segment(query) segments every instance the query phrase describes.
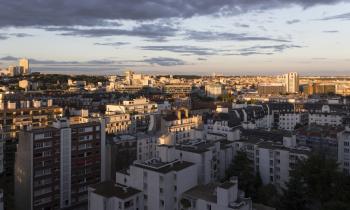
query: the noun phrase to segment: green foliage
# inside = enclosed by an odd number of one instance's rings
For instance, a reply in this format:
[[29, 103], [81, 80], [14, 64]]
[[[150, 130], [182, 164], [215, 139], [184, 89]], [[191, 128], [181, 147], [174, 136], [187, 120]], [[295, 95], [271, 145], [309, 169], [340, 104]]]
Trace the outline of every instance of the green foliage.
[[280, 200], [280, 196], [276, 188], [273, 184], [267, 184], [269, 185], [261, 186], [258, 188], [257, 189], [257, 197], [255, 201], [256, 203], [260, 203], [265, 205], [267, 206], [271, 206], [275, 207], [279, 205]]
[[184, 198], [180, 200], [180, 202], [183, 208], [186, 209], [190, 208], [191, 207], [191, 203], [190, 202], [188, 199], [184, 199]]
[[350, 178], [348, 177], [338, 170], [338, 166], [335, 160], [326, 158], [325, 155], [319, 154], [314, 154], [307, 159], [299, 162], [291, 173], [289, 182], [286, 184], [286, 188], [283, 193], [281, 209], [288, 210], [321, 209], [319, 210], [338, 209], [350, 209]]
[[246, 194], [246, 195], [254, 198], [256, 195], [257, 187], [260, 187], [261, 183], [260, 175], [258, 176], [254, 175], [253, 165], [252, 161], [248, 159], [246, 153], [239, 151], [235, 157], [234, 161], [232, 163], [229, 168], [226, 172], [226, 179], [228, 179], [233, 176], [234, 176], [238, 177], [239, 183], [238, 181], [239, 187], [239, 189], [243, 190]]

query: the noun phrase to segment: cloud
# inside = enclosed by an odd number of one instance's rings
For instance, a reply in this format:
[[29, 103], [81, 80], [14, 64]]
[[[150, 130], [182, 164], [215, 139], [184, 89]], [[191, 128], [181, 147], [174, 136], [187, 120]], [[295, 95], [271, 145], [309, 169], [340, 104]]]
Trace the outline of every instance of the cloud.
[[186, 34], [184, 35], [188, 38], [187, 39], [199, 41], [250, 41], [263, 41], [284, 42], [290, 42], [289, 40], [276, 38], [260, 36], [257, 36], [249, 35], [245, 33], [235, 33], [221, 32], [201, 31], [188, 31], [184, 33]]
[[160, 41], [164, 41], [166, 38], [175, 36], [178, 30], [173, 25], [167, 24], [163, 24], [158, 22], [156, 23], [146, 23], [140, 24], [136, 26], [131, 29], [113, 28], [100, 28], [90, 27], [86, 28], [70, 27], [47, 27], [43, 29], [50, 31], [60, 31], [59, 35], [68, 36], [72, 36], [95, 37], [99, 37], [120, 36], [124, 36], [141, 37], [152, 40]]
[[22, 33], [0, 33], [0, 40], [5, 40], [13, 37], [20, 38], [29, 37], [33, 36], [32, 34]]
[[[116, 61], [111, 60], [107, 59], [96, 60], [80, 61], [63, 61], [49, 60], [29, 59], [30, 64], [35, 65], [41, 65], [60, 66], [73, 66], [78, 65], [83, 66], [96, 65], [111, 65], [116, 64]], [[21, 58], [17, 57], [11, 56], [5, 56], [7, 57], [2, 57], [1, 56], [0, 61], [4, 61], [9, 62], [17, 61]]]
[[293, 24], [301, 22], [299, 19], [292, 19], [294, 20], [289, 20], [285, 22], [290, 25]]
[[110, 22], [121, 20], [153, 20], [163, 18], [186, 18], [198, 15], [234, 15], [252, 11], [266, 10], [270, 9], [287, 7], [293, 5], [299, 5], [305, 8], [321, 4], [334, 4], [342, 1], [340, 0], [269, 0], [264, 1], [258, 0], [192, 0], [178, 0], [174, 1], [164, 0], [139, 0], [135, 1], [125, 0], [47, 0], [17, 0], [13, 1], [5, 0], [0, 0], [0, 27], [13, 26], [73, 26], [77, 25], [92, 26], [100, 26], [112, 24]]
[[297, 48], [301, 48], [304, 46], [295, 45], [289, 44], [291, 45], [284, 44], [280, 44], [282, 45], [258, 45], [246, 48], [238, 49], [238, 52], [234, 53], [227, 53], [223, 55], [227, 56], [231, 56], [233, 55], [238, 56], [242, 56], [261, 55], [273, 55], [277, 53], [280, 53], [286, 50], [287, 49]]
[[143, 60], [143, 62], [149, 63], [149, 64], [153, 65], [155, 64], [161, 66], [173, 66], [184, 65], [187, 63], [182, 60], [173, 58], [161, 57], [154, 57], [156, 58], [151, 58]]
[[325, 17], [321, 19], [318, 20], [335, 20], [339, 19], [344, 20], [350, 20], [350, 13], [345, 13], [341, 14], [332, 16]]
[[247, 52], [259, 50], [269, 50], [273, 52], [282, 52], [287, 49], [296, 48], [302, 48], [302, 46], [296, 45], [291, 45], [284, 44], [280, 45], [260, 45], [254, 46], [247, 48], [243, 48], [238, 51], [245, 52]]
[[316, 58], [312, 58], [312, 60], [327, 60], [327, 58], [319, 57], [314, 57]]
[[244, 28], [248, 28], [251, 27], [247, 24], [235, 23], [234, 26]]
[[323, 33], [338, 33], [340, 31], [336, 30], [327, 30], [323, 31]]
[[94, 45], [101, 46], [110, 46], [117, 47], [130, 44], [129, 42], [107, 42], [103, 43], [94, 43]]
[[255, 51], [251, 51], [249, 52], [233, 53], [224, 54], [227, 56], [244, 56], [259, 55], [272, 55], [275, 53], [264, 53]]
[[202, 57], [196, 59], [199, 61], [206, 61], [208, 59], [206, 58], [200, 58]]
[[16, 57], [11, 56], [8, 56], [0, 58], [0, 60], [5, 61], [15, 61], [21, 59]]
[[176, 45], [172, 46], [167, 45], [165, 46], [145, 46], [139, 47], [143, 50], [156, 51], [164, 51], [176, 53], [180, 53], [194, 55], [198, 55], [202, 56], [207, 55], [216, 55], [223, 51], [224, 50], [219, 50], [208, 48], [192, 46], [174, 46]]

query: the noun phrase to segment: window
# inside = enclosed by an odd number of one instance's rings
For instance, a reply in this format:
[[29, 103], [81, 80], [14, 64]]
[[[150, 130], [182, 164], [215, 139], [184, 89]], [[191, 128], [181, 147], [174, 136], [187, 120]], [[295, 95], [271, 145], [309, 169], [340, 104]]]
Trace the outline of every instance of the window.
[[210, 204], [207, 204], [207, 210], [211, 210], [212, 209]]

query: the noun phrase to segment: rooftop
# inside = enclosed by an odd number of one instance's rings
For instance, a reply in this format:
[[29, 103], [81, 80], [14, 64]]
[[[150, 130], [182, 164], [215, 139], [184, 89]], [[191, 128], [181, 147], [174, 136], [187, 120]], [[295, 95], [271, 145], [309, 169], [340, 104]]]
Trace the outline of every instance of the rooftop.
[[180, 171], [193, 165], [195, 164], [190, 162], [185, 161], [181, 161], [177, 160], [170, 162], [163, 162], [160, 160], [155, 158], [144, 162], [138, 162], [134, 163], [134, 166], [143, 168], [149, 170], [165, 174], [174, 171]]
[[138, 190], [133, 188], [118, 184], [116, 184], [112, 181], [106, 181], [92, 186], [91, 187], [95, 189], [93, 192], [104, 197], [110, 198], [111, 197], [116, 197], [122, 199], [126, 199], [137, 194], [141, 192], [141, 191]]

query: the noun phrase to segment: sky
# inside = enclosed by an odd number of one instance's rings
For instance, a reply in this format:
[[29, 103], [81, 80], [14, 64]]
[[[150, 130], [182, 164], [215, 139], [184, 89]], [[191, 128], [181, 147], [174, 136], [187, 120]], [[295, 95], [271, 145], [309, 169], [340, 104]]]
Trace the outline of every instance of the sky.
[[303, 75], [350, 75], [350, 0], [341, 1], [337, 0], [190, 0], [20, 0], [13, 1], [0, 0], [0, 67], [5, 68], [11, 64], [16, 64], [18, 59], [24, 57], [30, 60], [32, 70], [47, 73], [80, 74], [96, 74], [103, 75], [120, 74], [126, 70], [158, 74], [200, 74], [209, 75], [215, 73], [229, 75], [274, 75], [295, 70]]

